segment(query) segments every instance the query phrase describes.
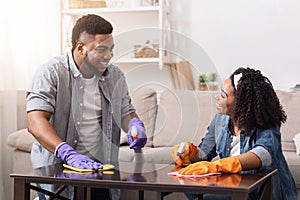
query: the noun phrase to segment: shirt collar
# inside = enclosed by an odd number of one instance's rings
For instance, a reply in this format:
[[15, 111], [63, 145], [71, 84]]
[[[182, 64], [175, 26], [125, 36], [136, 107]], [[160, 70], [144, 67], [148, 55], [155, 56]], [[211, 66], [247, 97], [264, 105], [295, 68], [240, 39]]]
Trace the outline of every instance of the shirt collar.
[[68, 58], [68, 59], [70, 66], [71, 72], [73, 73], [74, 77], [77, 77], [81, 75], [81, 74], [75, 63], [74, 59], [73, 58], [72, 52], [70, 51], [67, 52]]

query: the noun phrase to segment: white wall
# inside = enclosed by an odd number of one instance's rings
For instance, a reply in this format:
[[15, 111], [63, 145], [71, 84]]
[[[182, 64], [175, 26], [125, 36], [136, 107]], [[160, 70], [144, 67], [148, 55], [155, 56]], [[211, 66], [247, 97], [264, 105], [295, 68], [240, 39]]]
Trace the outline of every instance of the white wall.
[[10, 6], [6, 8], [8, 13], [7, 14], [8, 19], [7, 24], [7, 35], [6, 39], [7, 45], [3, 50], [5, 51], [5, 59], [11, 59], [11, 65], [7, 69], [13, 74], [10, 74], [15, 80], [14, 84], [16, 89], [22, 90], [26, 89], [31, 81], [32, 76], [36, 69], [53, 57], [60, 55], [60, 0], [45, 0], [41, 1], [35, 0], [25, 1], [18, 0], [14, 1], [9, 1]]
[[276, 89], [288, 90], [300, 81], [300, 1], [298, 0], [202, 0], [188, 0], [191, 1], [186, 11], [190, 11], [191, 25], [191, 33], [186, 33], [205, 50], [214, 63], [222, 79], [228, 77], [234, 69], [241, 65], [250, 65], [261, 70], [271, 81]]
[[[203, 48], [215, 65], [222, 79], [226, 78], [234, 69], [241, 65], [251, 65], [262, 70], [265, 75], [269, 77], [277, 89], [289, 90], [289, 88], [300, 82], [300, 11], [300, 0], [196, 0], [171, 0], [179, 5], [174, 7], [175, 12], [180, 12], [180, 16], [174, 17], [173, 21], [183, 22], [185, 26], [176, 26], [177, 30], [194, 41]], [[32, 25], [21, 34], [26, 42], [26, 49], [14, 48], [17, 52], [26, 51], [33, 58], [27, 59], [14, 59], [17, 65], [23, 63], [21, 68], [28, 68], [23, 65], [31, 65], [31, 70], [28, 70], [24, 73], [17, 73], [16, 81], [17, 79], [16, 87], [22, 89], [26, 88], [31, 79], [31, 75], [38, 66], [55, 55], [59, 55], [59, 15], [54, 15], [48, 18], [48, 14], [41, 20], [41, 13], [35, 12], [34, 16], [31, 14], [24, 15], [21, 11], [26, 12], [31, 9], [20, 9], [23, 16], [22, 21], [27, 16], [26, 20], [32, 21]], [[38, 30], [45, 39], [37, 42], [28, 36], [33, 30]], [[165, 71], [159, 74], [165, 74], [160, 79], [169, 79]], [[199, 57], [199, 52], [191, 50], [195, 57]], [[58, 8], [51, 7], [51, 9], [56, 11], [52, 13], [58, 13]], [[51, 30], [46, 33], [41, 31], [48, 30], [47, 27]], [[40, 24], [39, 20], [46, 22]], [[38, 27], [38, 24], [41, 27], [37, 29], [34, 26]], [[21, 22], [24, 26], [28, 24]], [[37, 5], [42, 7], [42, 3]]]

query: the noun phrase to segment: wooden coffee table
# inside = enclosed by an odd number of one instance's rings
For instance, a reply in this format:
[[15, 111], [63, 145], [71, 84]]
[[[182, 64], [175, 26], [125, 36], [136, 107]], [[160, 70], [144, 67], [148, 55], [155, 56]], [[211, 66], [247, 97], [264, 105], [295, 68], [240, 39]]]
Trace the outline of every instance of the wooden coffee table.
[[14, 200], [30, 200], [30, 190], [35, 190], [57, 198], [66, 199], [59, 196], [60, 190], [56, 193], [46, 191], [36, 187], [35, 183], [52, 184], [61, 185], [62, 189], [67, 186], [74, 186], [76, 199], [90, 199], [91, 195], [91, 188], [112, 188], [136, 190], [139, 191], [139, 199], [143, 199], [143, 191], [149, 190], [159, 192], [158, 199], [163, 199], [164, 195], [172, 192], [193, 193], [204, 194], [204, 193], [232, 195], [232, 199], [240, 200], [247, 199], [248, 194], [252, 191], [260, 187], [261, 199], [272, 199], [272, 176], [277, 170], [272, 171], [264, 174], [225, 174], [203, 178], [193, 179], [177, 177], [166, 175], [173, 169], [174, 165], [166, 164], [142, 163], [128, 162], [112, 163], [116, 167], [114, 171], [103, 173], [84, 174], [68, 173], [64, 173], [63, 168], [61, 164], [35, 169], [34, 173], [29, 173], [15, 172], [9, 175], [14, 179]]

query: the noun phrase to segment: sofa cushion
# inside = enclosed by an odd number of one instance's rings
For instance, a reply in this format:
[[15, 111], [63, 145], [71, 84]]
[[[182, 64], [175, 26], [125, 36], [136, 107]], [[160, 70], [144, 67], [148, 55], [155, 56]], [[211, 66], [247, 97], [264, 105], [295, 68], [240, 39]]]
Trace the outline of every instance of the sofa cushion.
[[144, 158], [146, 162], [154, 163], [167, 164], [174, 163], [174, 162], [170, 154], [172, 147], [159, 147], [155, 148], [151, 148], [145, 149], [143, 150]]
[[300, 104], [299, 106], [300, 98], [300, 92], [288, 92], [277, 90], [276, 92], [277, 94], [284, 111], [285, 111], [287, 115], [287, 119], [286, 123], [283, 124], [281, 128], [282, 140], [282, 147], [283, 151], [291, 151], [295, 152], [296, 148], [294, 143], [293, 138], [296, 134], [300, 132], [300, 117], [296, 117], [300, 115]]
[[152, 147], [153, 145], [153, 137], [157, 112], [157, 92], [149, 86], [142, 86], [135, 90], [132, 94], [132, 103], [135, 107], [136, 108], [136, 112], [139, 117], [143, 122], [145, 126], [147, 138], [147, 142], [145, 146]]
[[155, 127], [155, 133], [153, 143], [154, 147], [172, 146], [179, 143], [183, 141], [189, 141], [199, 145], [200, 140], [205, 134], [208, 126], [215, 113], [215, 108], [214, 99], [215, 94], [209, 91], [205, 92], [201, 91], [179, 90], [172, 91], [170, 90], [165, 90], [160, 96], [160, 102], [158, 107], [156, 124]]
[[7, 144], [11, 147], [15, 148], [22, 151], [31, 152], [32, 145], [35, 140], [35, 138], [26, 130], [28, 129], [21, 129], [21, 130], [14, 132], [9, 135], [7, 139]]
[[119, 161], [124, 161], [128, 162], [128, 161], [130, 162], [134, 160], [134, 150], [130, 149], [129, 150], [129, 146], [120, 146], [119, 151]]
[[[171, 163], [172, 161], [172, 159], [170, 155], [170, 147], [154, 148], [148, 147], [144, 147], [142, 150], [143, 155], [145, 160], [145, 162], [164, 163]], [[135, 152], [134, 150], [129, 148], [129, 146], [121, 146], [119, 150], [119, 161], [124, 161], [128, 162], [134, 161], [135, 157]], [[163, 161], [165, 162], [160, 162]]]

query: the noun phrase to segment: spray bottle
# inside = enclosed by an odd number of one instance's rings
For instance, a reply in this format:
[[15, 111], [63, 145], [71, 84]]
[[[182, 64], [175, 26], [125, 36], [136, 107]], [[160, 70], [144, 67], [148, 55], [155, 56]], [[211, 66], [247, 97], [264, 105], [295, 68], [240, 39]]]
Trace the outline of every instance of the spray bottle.
[[[143, 148], [137, 148], [139, 149], [134, 149], [134, 158], [135, 162], [143, 162], [144, 160], [142, 149]], [[137, 130], [136, 126], [132, 126], [131, 131], [131, 135], [134, 141], [135, 139], [136, 141], [137, 135]]]
[[178, 155], [181, 159], [182, 158], [183, 162], [183, 166], [189, 166], [187, 165], [191, 164], [191, 162], [189, 156], [187, 155], [183, 158], [181, 156], [186, 150], [186, 142], [181, 142], [180, 146], [179, 147], [177, 153], [177, 157]]

